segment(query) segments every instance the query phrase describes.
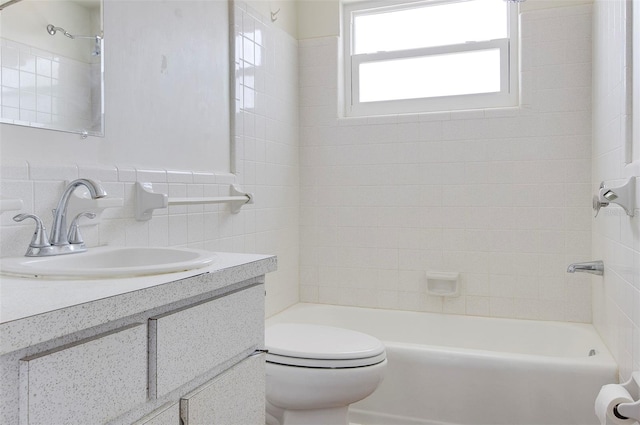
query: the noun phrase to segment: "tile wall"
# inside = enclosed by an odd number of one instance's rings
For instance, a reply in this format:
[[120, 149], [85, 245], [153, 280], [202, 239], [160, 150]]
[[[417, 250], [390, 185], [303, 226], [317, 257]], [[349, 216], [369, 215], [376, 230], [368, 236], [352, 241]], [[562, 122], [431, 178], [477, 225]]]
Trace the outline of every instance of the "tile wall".
[[[568, 263], [591, 259], [591, 5], [584, 5], [529, 12], [521, 15], [522, 104], [519, 108], [360, 118], [337, 118], [339, 40], [335, 36], [299, 41], [301, 162], [301, 301], [485, 316], [591, 322], [591, 289], [589, 276], [565, 273]], [[426, 271], [460, 271], [463, 291], [457, 299], [426, 295]]]
[[250, 220], [247, 232], [254, 227], [260, 239], [255, 251], [247, 248], [246, 252], [273, 253], [278, 255], [278, 271], [268, 276], [266, 314], [270, 315], [282, 310], [298, 301], [299, 246], [299, 159], [298, 114], [298, 42], [284, 31], [273, 26], [269, 17], [264, 17], [243, 2], [235, 1], [234, 14], [234, 27], [236, 54], [235, 116], [236, 173], [242, 181], [251, 182], [260, 198], [256, 201], [262, 212], [256, 216], [254, 225]]
[[[640, 371], [640, 210], [636, 209], [634, 218], [627, 216], [621, 208], [612, 205], [601, 210], [598, 217], [592, 220], [593, 259], [602, 259], [606, 265], [604, 277], [593, 277], [593, 322], [619, 364], [621, 381], [628, 380], [632, 370]], [[627, 7], [630, 3], [623, 1], [596, 0], [594, 8], [594, 100], [593, 123], [594, 127], [592, 188], [595, 192], [602, 180], [611, 187], [625, 182], [625, 147], [627, 139], [631, 136], [628, 125], [630, 116], [628, 97], [630, 90], [628, 77], [631, 71], [630, 52], [626, 47], [630, 45], [629, 35], [630, 15]], [[640, 152], [634, 152], [635, 161], [640, 161]], [[637, 195], [640, 200], [640, 185], [637, 186]]]
[[[299, 255], [298, 218], [299, 203], [297, 105], [297, 41], [241, 2], [235, 2], [234, 36], [236, 43], [234, 138], [235, 143], [234, 174], [192, 170], [151, 169], [121, 164], [49, 164], [42, 159], [36, 160], [2, 158], [0, 192], [3, 198], [18, 198], [24, 201], [23, 211], [38, 214], [49, 226], [51, 213], [67, 181], [80, 177], [93, 178], [101, 181], [111, 197], [123, 199], [124, 206], [105, 209], [99, 224], [86, 223], [81, 230], [89, 246], [110, 245], [127, 245], [182, 246], [222, 251], [273, 254], [278, 255], [278, 271], [267, 276], [267, 314], [272, 314], [298, 301], [298, 259]], [[239, 184], [241, 188], [255, 194], [255, 204], [244, 206], [239, 214], [231, 214], [228, 205], [173, 206], [155, 211], [151, 221], [139, 222], [134, 219], [134, 186], [136, 181], [153, 183], [154, 191], [167, 193], [171, 197], [227, 196], [231, 184]], [[0, 256], [23, 255], [33, 232], [33, 223], [14, 223], [11, 219], [15, 212], [2, 213], [0, 225]]]
[[94, 116], [99, 115], [101, 102], [99, 97], [94, 99], [94, 95], [100, 96], [100, 90], [94, 91], [91, 86], [99, 86], [99, 67], [9, 40], [0, 38], [0, 106], [2, 110], [2, 117], [5, 122], [26, 123], [38, 123], [53, 127], [92, 129]]

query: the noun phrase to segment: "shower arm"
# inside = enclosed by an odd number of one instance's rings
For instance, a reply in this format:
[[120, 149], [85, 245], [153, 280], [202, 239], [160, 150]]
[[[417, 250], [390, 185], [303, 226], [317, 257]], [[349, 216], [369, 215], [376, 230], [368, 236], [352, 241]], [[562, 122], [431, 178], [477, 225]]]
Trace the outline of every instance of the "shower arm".
[[21, 1], [22, 0], [11, 0], [1, 4], [0, 5], [0, 11], [4, 10], [3, 9], [8, 7], [12, 5]]
[[68, 32], [63, 28], [61, 27], [57, 27], [51, 24], [49, 24], [46, 28], [48, 33], [53, 36], [54, 35], [59, 31], [63, 33], [63, 35], [71, 39], [90, 39], [101, 40], [102, 38], [101, 36], [97, 35], [93, 36], [79, 35], [74, 35]]

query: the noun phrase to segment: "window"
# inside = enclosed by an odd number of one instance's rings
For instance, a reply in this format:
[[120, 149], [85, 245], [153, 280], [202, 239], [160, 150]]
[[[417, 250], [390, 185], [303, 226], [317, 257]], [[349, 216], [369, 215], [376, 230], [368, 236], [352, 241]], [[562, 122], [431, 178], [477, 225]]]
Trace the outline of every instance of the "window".
[[343, 9], [345, 44], [345, 87], [347, 115], [355, 116], [514, 106], [517, 101], [517, 8], [510, 2], [503, 0], [431, 0], [399, 3], [395, 2], [362, 2], [346, 4]]

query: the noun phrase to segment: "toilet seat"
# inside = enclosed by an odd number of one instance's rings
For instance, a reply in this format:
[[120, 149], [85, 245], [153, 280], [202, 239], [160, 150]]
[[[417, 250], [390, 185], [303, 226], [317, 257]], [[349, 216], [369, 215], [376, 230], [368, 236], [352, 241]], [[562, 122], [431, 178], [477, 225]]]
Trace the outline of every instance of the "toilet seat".
[[266, 358], [267, 362], [283, 365], [318, 368], [349, 368], [369, 366], [380, 363], [386, 359], [385, 348], [381, 341], [369, 335], [360, 332], [334, 327], [319, 325], [287, 323], [273, 325], [267, 328], [265, 334], [265, 344], [268, 351]]

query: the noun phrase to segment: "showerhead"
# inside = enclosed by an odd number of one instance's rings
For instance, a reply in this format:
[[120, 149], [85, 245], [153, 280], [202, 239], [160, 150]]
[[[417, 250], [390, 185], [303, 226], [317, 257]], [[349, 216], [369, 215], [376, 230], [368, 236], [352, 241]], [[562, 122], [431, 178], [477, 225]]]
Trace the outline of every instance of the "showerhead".
[[56, 35], [57, 31], [61, 31], [64, 35], [72, 39], [76, 37], [70, 34], [63, 28], [54, 26], [55, 25], [49, 24], [48, 24], [46, 28], [47, 32], [51, 35]]

